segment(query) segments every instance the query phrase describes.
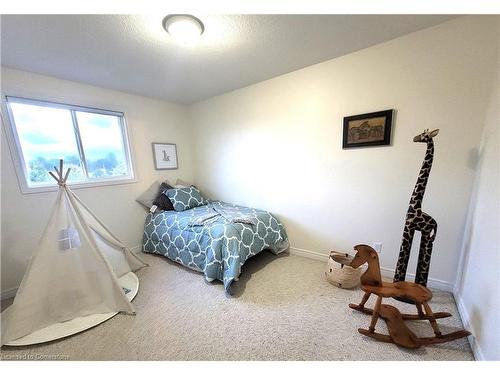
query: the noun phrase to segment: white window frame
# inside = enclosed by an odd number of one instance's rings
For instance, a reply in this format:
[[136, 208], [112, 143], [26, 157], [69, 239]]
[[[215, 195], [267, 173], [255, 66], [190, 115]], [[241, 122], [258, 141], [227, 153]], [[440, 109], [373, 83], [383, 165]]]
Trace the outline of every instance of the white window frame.
[[57, 184], [47, 183], [47, 185], [33, 186], [28, 186], [28, 175], [24, 158], [13, 114], [9, 103], [21, 103], [54, 108], [63, 108], [71, 111], [76, 142], [84, 174], [87, 175], [86, 169], [87, 167], [82, 145], [77, 124], [75, 111], [92, 113], [115, 116], [119, 118], [120, 122], [126, 161], [129, 172], [128, 176], [110, 177], [101, 179], [72, 182], [68, 181], [68, 185], [73, 189], [122, 184], [133, 183], [137, 182], [134, 170], [134, 163], [131, 151], [129, 134], [124, 112], [115, 111], [85, 106], [76, 105], [10, 95], [4, 95], [2, 99], [4, 110], [7, 114], [8, 126], [5, 126], [6, 130], [7, 138], [19, 184], [21, 192], [24, 194], [37, 193], [57, 190]]

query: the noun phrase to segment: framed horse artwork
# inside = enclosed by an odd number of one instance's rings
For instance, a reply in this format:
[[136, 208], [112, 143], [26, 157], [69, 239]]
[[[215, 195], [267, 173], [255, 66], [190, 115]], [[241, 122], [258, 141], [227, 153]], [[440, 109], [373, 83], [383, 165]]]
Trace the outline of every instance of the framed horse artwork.
[[343, 148], [350, 148], [374, 146], [390, 145], [393, 113], [393, 109], [383, 111], [375, 112], [352, 116], [344, 117], [343, 126]]

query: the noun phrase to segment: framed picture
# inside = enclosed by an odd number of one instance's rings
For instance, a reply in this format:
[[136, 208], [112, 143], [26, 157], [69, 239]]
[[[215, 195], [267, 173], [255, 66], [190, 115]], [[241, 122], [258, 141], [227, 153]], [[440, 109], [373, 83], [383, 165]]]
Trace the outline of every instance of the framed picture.
[[176, 144], [164, 143], [152, 143], [153, 150], [153, 154], [155, 165], [155, 170], [172, 169], [177, 169], [178, 167], [177, 157]]
[[385, 145], [390, 145], [393, 109], [359, 115], [344, 117], [343, 126], [343, 149], [348, 148]]

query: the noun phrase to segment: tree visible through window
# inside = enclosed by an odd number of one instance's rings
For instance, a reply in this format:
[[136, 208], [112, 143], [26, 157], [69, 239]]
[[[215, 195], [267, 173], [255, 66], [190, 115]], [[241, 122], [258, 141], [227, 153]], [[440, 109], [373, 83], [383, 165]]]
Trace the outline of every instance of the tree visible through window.
[[9, 97], [7, 101], [10, 112], [14, 133], [20, 148], [26, 181], [29, 188], [53, 184], [49, 173], [61, 158], [65, 160], [65, 166], [72, 168], [69, 178], [69, 183], [80, 183], [132, 178], [131, 166], [123, 120], [123, 114], [114, 112], [97, 110], [75, 106], [63, 105]]
[[88, 177], [92, 179], [107, 177], [125, 176], [128, 174], [125, 147], [123, 141], [120, 117], [77, 111], [76, 116], [79, 129], [88, 172]]

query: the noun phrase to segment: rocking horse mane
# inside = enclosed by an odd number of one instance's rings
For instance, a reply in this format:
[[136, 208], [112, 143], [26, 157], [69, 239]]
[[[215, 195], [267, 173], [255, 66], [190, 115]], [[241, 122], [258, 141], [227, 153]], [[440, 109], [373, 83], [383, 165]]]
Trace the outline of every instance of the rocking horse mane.
[[360, 244], [353, 247], [357, 253], [354, 259], [351, 264], [355, 269], [365, 263], [369, 263], [368, 264], [367, 270], [362, 274], [361, 279], [361, 284], [363, 285], [382, 286], [382, 281], [378, 256], [377, 252], [373, 248], [368, 245]]

